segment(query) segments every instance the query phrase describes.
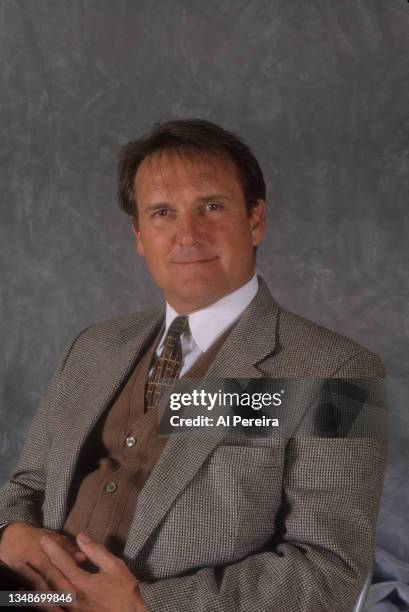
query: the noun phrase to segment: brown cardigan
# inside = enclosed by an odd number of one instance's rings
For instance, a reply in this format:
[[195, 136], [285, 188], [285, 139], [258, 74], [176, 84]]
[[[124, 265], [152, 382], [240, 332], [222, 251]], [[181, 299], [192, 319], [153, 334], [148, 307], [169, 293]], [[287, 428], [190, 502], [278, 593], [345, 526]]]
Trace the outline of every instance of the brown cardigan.
[[[121, 555], [125, 544], [139, 495], [166, 445], [168, 437], [159, 436], [158, 427], [158, 412], [156, 408], [145, 411], [145, 385], [149, 369], [157, 346], [163, 331], [163, 327], [152, 341], [147, 350], [135, 366], [127, 381], [111, 405], [102, 416], [87, 440], [79, 460], [71, 487], [69, 501], [69, 511], [63, 529], [64, 534], [74, 537], [81, 531], [85, 531], [97, 541], [103, 544], [114, 554]], [[193, 365], [182, 377], [195, 378], [204, 377], [214, 358], [232, 329], [231, 326]]]

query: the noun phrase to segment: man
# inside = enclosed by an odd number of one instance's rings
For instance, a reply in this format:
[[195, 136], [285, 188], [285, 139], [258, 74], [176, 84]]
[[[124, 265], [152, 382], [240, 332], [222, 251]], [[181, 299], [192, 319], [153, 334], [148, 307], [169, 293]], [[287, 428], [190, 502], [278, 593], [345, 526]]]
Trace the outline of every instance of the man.
[[289, 403], [285, 413], [292, 435], [231, 441], [227, 436], [158, 436], [159, 405], [164, 389], [180, 378], [225, 379], [329, 379], [383, 377], [383, 365], [374, 354], [350, 340], [278, 307], [263, 280], [255, 275], [255, 250], [263, 239], [265, 216], [265, 185], [259, 165], [245, 143], [215, 124], [200, 120], [163, 122], [144, 138], [125, 146], [120, 163], [120, 204], [131, 217], [136, 246], [166, 300], [166, 310], [140, 313], [89, 327], [68, 346], [36, 416], [19, 465], [1, 494], [0, 521], [5, 525], [0, 543], [0, 560], [39, 590], [64, 590], [78, 594], [74, 610], [174, 612], [189, 611], [351, 611], [369, 569], [385, 459], [385, 442], [379, 437], [297, 436], [308, 401]]

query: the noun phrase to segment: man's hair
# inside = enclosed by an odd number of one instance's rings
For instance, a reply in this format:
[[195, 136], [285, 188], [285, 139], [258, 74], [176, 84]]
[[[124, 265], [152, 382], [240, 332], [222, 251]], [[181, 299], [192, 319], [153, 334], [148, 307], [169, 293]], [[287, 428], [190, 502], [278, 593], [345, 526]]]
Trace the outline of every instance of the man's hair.
[[119, 159], [119, 205], [128, 214], [137, 220], [137, 206], [134, 190], [134, 179], [139, 166], [145, 158], [164, 152], [172, 152], [196, 155], [220, 155], [228, 157], [234, 162], [238, 177], [243, 190], [248, 217], [259, 199], [265, 200], [266, 190], [264, 178], [258, 162], [250, 149], [240, 137], [216, 124], [202, 119], [183, 119], [156, 123], [151, 131], [138, 140], [131, 141], [122, 148]]

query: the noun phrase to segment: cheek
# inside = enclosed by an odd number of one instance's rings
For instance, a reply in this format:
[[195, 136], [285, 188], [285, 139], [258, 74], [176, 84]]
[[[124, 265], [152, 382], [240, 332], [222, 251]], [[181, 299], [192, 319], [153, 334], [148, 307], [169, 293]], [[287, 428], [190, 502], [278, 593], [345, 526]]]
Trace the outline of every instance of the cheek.
[[170, 274], [170, 267], [169, 260], [172, 247], [171, 242], [163, 237], [164, 236], [158, 237], [151, 236], [148, 238], [146, 237], [144, 242], [145, 260], [148, 269], [154, 278], [156, 278], [157, 282], [161, 284], [169, 278]]
[[145, 255], [153, 260], [163, 255], [169, 250], [169, 246], [170, 242], [166, 235], [162, 232], [149, 231], [144, 234], [142, 242], [145, 253]]
[[227, 225], [217, 232], [217, 243], [223, 253], [223, 251], [227, 254], [236, 254], [240, 252], [244, 253], [248, 247], [252, 246], [252, 234], [250, 227], [242, 224], [238, 225]]

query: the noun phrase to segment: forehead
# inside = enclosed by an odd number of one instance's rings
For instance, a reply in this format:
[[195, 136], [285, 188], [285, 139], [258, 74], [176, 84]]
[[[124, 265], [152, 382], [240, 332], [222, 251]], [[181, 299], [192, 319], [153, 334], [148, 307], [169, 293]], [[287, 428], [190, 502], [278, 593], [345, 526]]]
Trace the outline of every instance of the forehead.
[[135, 177], [135, 188], [137, 199], [146, 196], [152, 198], [162, 196], [171, 197], [177, 193], [184, 192], [201, 192], [209, 189], [222, 188], [236, 194], [242, 192], [235, 164], [228, 156], [209, 152], [165, 151], [145, 158], [139, 167]]

